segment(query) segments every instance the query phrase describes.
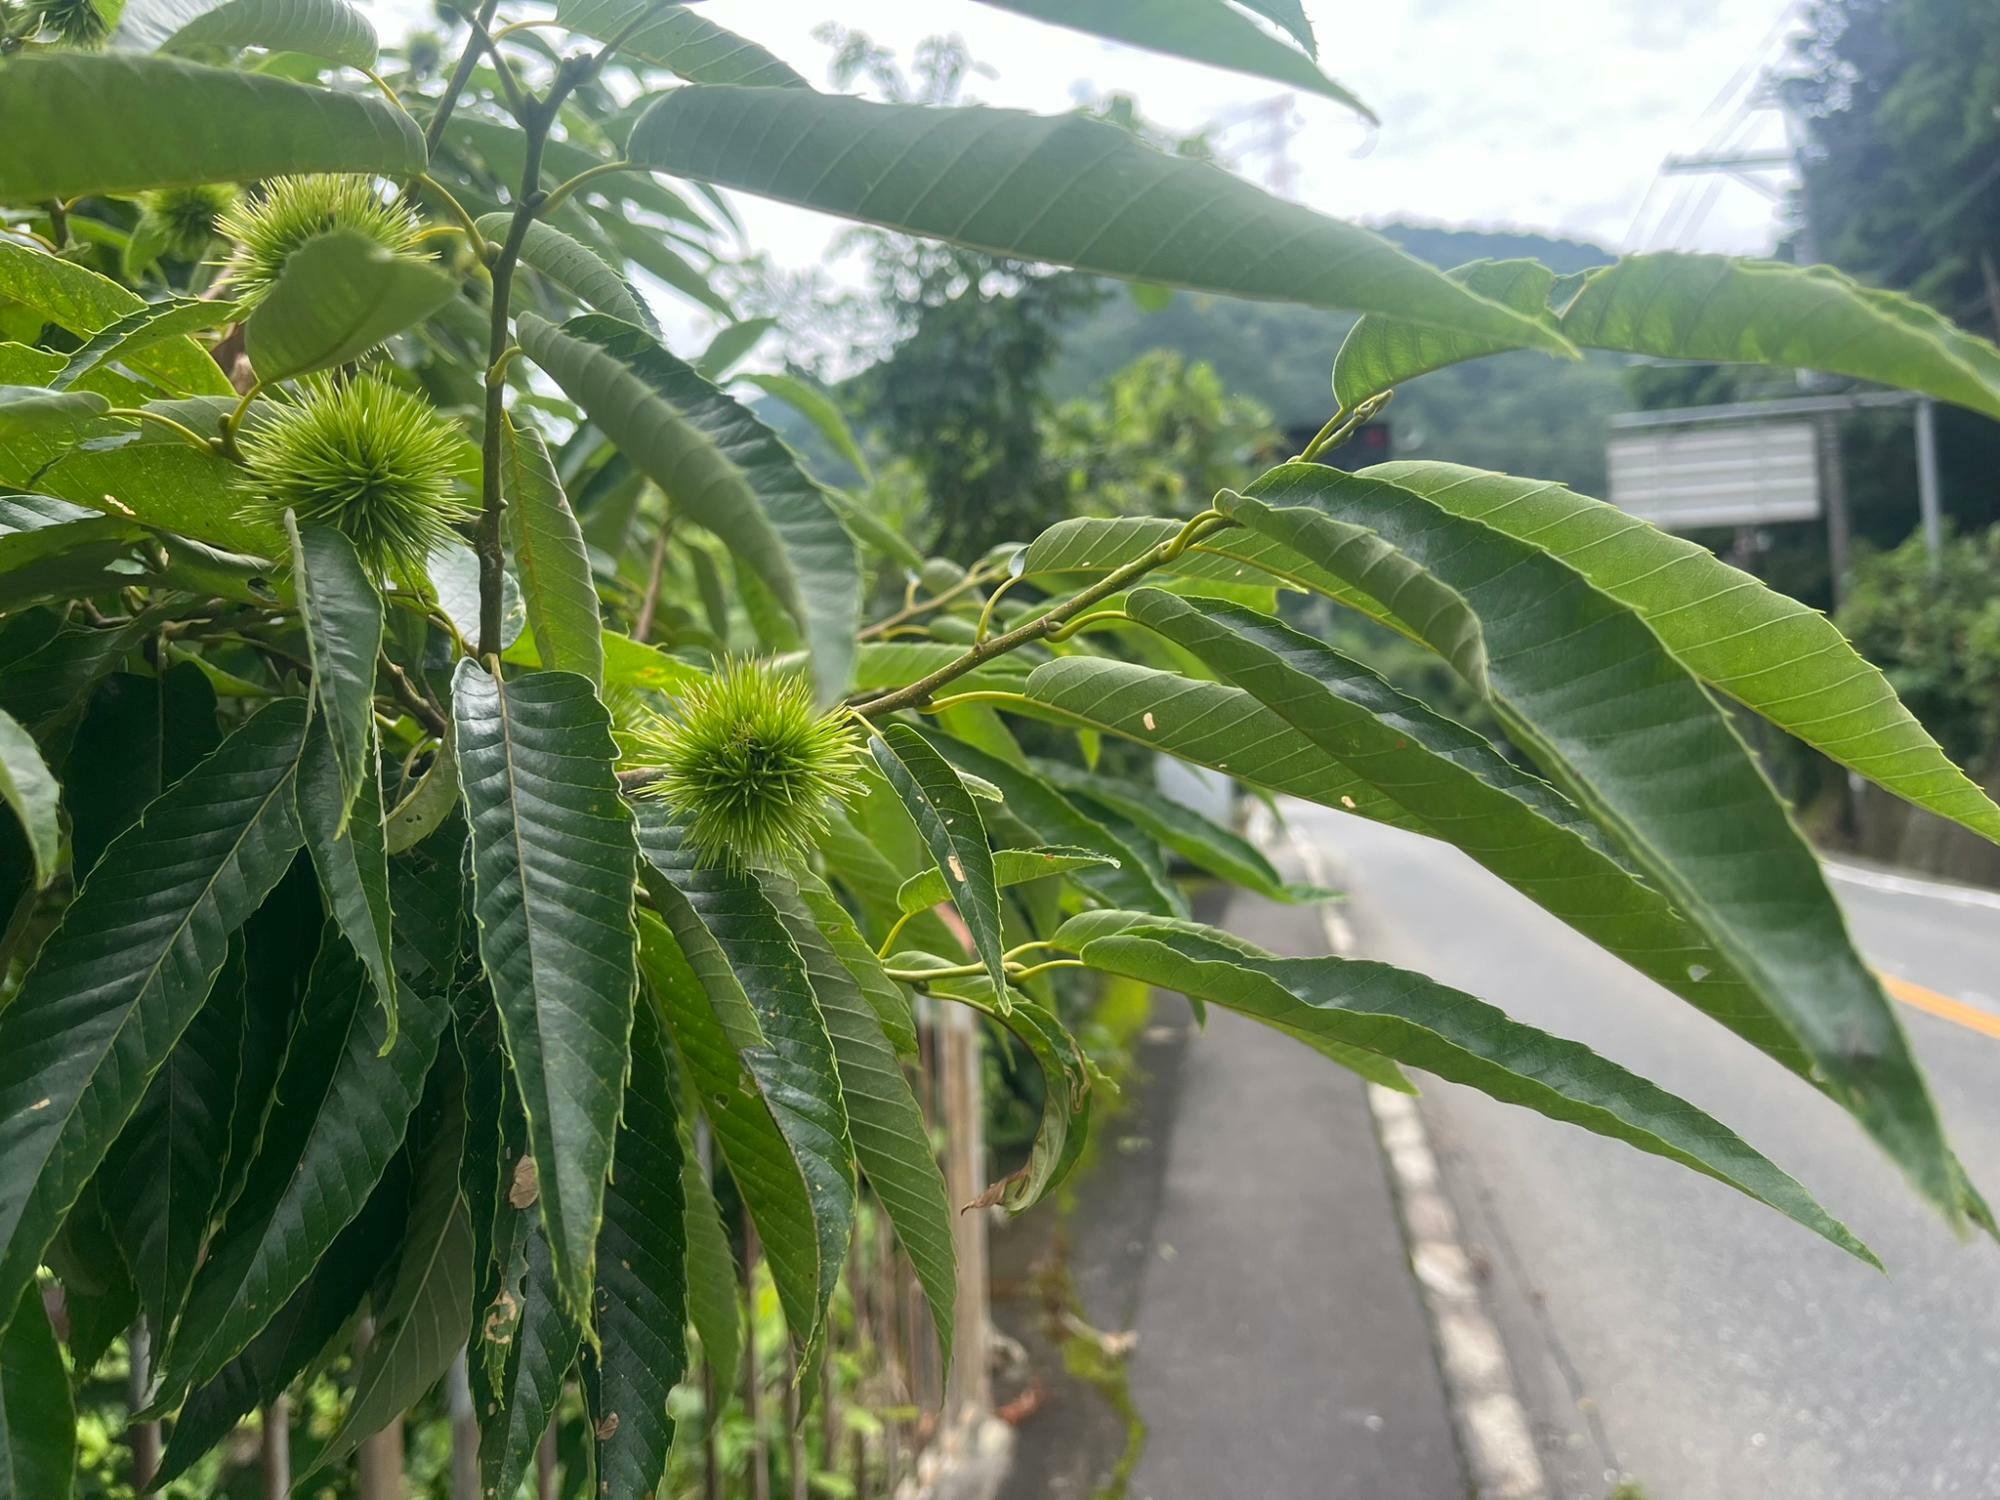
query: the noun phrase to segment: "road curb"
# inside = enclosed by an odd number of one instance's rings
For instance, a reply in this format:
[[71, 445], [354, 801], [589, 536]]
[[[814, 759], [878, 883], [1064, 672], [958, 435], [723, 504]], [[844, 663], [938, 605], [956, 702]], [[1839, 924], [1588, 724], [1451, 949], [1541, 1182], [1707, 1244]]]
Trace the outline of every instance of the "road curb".
[[[1548, 1500], [1550, 1492], [1509, 1360], [1459, 1232], [1457, 1217], [1442, 1189], [1437, 1161], [1415, 1098], [1370, 1083], [1367, 1096], [1391, 1182], [1411, 1265], [1436, 1343], [1447, 1399], [1474, 1495], [1483, 1500]], [[1328, 886], [1331, 873], [1321, 853], [1287, 827], [1281, 834], [1268, 823], [1252, 834], [1268, 846], [1282, 840], [1296, 855], [1311, 883]], [[1344, 957], [1354, 952], [1353, 933], [1333, 902], [1319, 906], [1321, 924], [1331, 951]]]

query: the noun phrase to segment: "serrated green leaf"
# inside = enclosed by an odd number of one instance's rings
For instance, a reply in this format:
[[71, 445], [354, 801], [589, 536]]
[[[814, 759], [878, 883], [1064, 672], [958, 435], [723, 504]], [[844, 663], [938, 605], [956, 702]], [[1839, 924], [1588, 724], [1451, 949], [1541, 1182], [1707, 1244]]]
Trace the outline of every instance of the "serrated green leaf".
[[833, 1049], [803, 960], [775, 908], [749, 872], [701, 863], [662, 803], [651, 799], [638, 804], [641, 874], [673, 940], [656, 953], [648, 970], [674, 1038], [759, 1230], [788, 1325], [807, 1365], [821, 1346], [827, 1309], [849, 1242], [854, 1216], [854, 1159]]
[[129, 363], [144, 350], [163, 341], [229, 324], [237, 314], [236, 304], [223, 300], [170, 297], [149, 303], [107, 325], [84, 341], [49, 382], [53, 389], [69, 389], [93, 371], [113, 360]]
[[474, 889], [480, 951], [492, 987], [524, 1109], [558, 1286], [568, 1308], [581, 1319], [589, 1314], [598, 1234], [628, 1052], [637, 977], [632, 911], [635, 856], [631, 818], [618, 794], [608, 717], [585, 678], [566, 672], [530, 672], [501, 682], [467, 659], [454, 673], [452, 706], [459, 777], [472, 833]]
[[956, 1257], [946, 1185], [934, 1157], [924, 1116], [857, 973], [847, 966], [820, 924], [847, 921], [832, 893], [809, 874], [795, 884], [784, 876], [767, 873], [762, 882], [803, 958], [832, 1043], [857, 1161], [887, 1214], [923, 1288], [939, 1343], [941, 1367], [949, 1369], [955, 1318]]
[[288, 255], [276, 282], [245, 323], [245, 346], [259, 379], [272, 384], [354, 360], [395, 334], [422, 321], [457, 294], [457, 281], [435, 267], [392, 252], [353, 230], [337, 229], [313, 236]]
[[31, 734], [11, 715], [0, 709], [0, 796], [18, 817], [33, 857], [36, 889], [46, 888], [53, 877], [60, 857], [61, 833], [58, 816], [60, 790]]
[[[1363, 401], [1417, 376], [1471, 359], [1519, 347], [1514, 341], [1487, 339], [1417, 326], [1397, 319], [1371, 316], [1360, 319], [1348, 332], [1337, 353], [1332, 376], [1333, 392], [1339, 409], [1352, 413]], [[1556, 282], [1555, 272], [1531, 259], [1474, 261], [1446, 273], [1470, 289], [1539, 322], [1555, 323], [1548, 303]]]
[[1404, 1064], [1686, 1165], [1770, 1206], [1866, 1262], [1880, 1266], [1870, 1251], [1793, 1180], [1706, 1113], [1578, 1044], [1515, 1021], [1497, 1008], [1419, 975], [1377, 962], [1337, 958], [1280, 958], [1211, 927], [1143, 920], [1114, 931], [1100, 914], [1089, 914], [1057, 936], [1094, 967], [1202, 997], [1312, 1044], [1323, 1039], [1382, 1053]]
[[[1660, 893], [1637, 876], [1584, 813], [1553, 788], [1520, 770], [1472, 731], [1443, 718], [1321, 642], [1239, 607], [1138, 590], [1130, 603], [1136, 617], [1189, 651], [1228, 683], [1254, 698], [1292, 730], [1277, 737], [1301, 761], [1316, 751], [1354, 772], [1367, 788], [1331, 805], [1415, 829], [1453, 844], [1554, 915], [1790, 1068], [1808, 1076], [1812, 1065], [1788, 1027]], [[1264, 731], [1267, 722], [1238, 714], [1244, 740]], [[1284, 759], [1273, 753], [1266, 763], [1282, 768]]]
[[335, 832], [343, 831], [364, 779], [375, 777], [373, 698], [377, 660], [383, 636], [383, 601], [349, 539], [331, 527], [299, 526], [290, 510], [285, 512], [284, 523], [289, 540], [294, 590], [305, 630], [312, 671], [312, 689], [324, 722], [340, 786], [341, 806]]
[[[1235, 586], [1262, 586], [1272, 583], [1297, 591], [1323, 593], [1391, 626], [1383, 606], [1340, 578], [1272, 539], [1238, 527], [1207, 535], [1146, 576], [1153, 581], [1166, 577]], [[1021, 559], [1023, 575], [1046, 578], [1068, 575], [1098, 576], [1135, 561], [1182, 531], [1182, 522], [1155, 517], [1076, 517], [1059, 522], [1037, 535]]]
[[663, 489], [678, 513], [719, 537], [763, 582], [807, 635], [820, 695], [830, 700], [847, 691], [860, 607], [860, 570], [853, 545], [838, 515], [785, 446], [750, 410], [724, 393], [638, 328], [593, 314], [560, 325], [524, 313], [517, 323], [522, 347], [584, 410], [629, 459]]
[[1287, 883], [1263, 853], [1246, 838], [1156, 790], [1150, 791], [1123, 779], [1053, 761], [1035, 760], [1031, 766], [1087, 808], [1093, 804], [1137, 827], [1148, 837], [1196, 867], [1271, 900], [1283, 902], [1322, 899], [1327, 893]]
[[272, 558], [284, 556], [284, 532], [244, 506], [237, 485], [240, 469], [216, 452], [196, 448], [171, 435], [155, 441], [143, 432], [136, 440], [106, 450], [70, 452], [43, 473], [38, 487], [84, 505], [104, 505], [107, 496], [142, 525], [190, 537], [233, 552]]
[[355, 800], [348, 805], [325, 715], [310, 727], [298, 779], [297, 800], [307, 849], [319, 878], [329, 911], [361, 961], [386, 1018], [384, 1052], [397, 1044], [401, 988], [396, 973], [388, 863], [380, 792], [371, 746]]
[[[0, 292], [21, 302], [51, 322], [87, 338], [148, 307], [143, 299], [112, 279], [15, 239], [0, 240]], [[135, 370], [174, 394], [234, 394], [227, 377], [200, 344], [181, 334], [134, 352], [130, 363]], [[0, 75], [12, 79], [5, 70], [19, 63], [0, 64]], [[25, 159], [27, 153], [15, 153], [10, 160]], [[0, 118], [9, 106], [0, 103]]]
[[353, 1395], [343, 1420], [316, 1456], [315, 1475], [344, 1459], [358, 1443], [415, 1404], [465, 1348], [471, 1324], [475, 1286], [470, 1215], [461, 1190], [460, 1169], [466, 1138], [463, 1069], [454, 1049], [446, 1048], [412, 1128], [415, 1165], [408, 1226], [396, 1275], [376, 1313], [374, 1334], [358, 1362]]
[[359, 69], [373, 68], [377, 57], [377, 33], [361, 14], [341, 0], [126, 0], [113, 41], [113, 46], [160, 52], [200, 54], [212, 48], [261, 47], [269, 51], [298, 53]]
[[663, 96], [641, 115], [627, 143], [627, 156], [643, 165], [895, 229], [1022, 259], [1204, 291], [1404, 316], [1427, 324], [1508, 338], [1558, 353], [1571, 352], [1560, 336], [1466, 290], [1369, 232], [1271, 196], [1207, 163], [1154, 151], [1117, 126], [1075, 115], [1050, 118], [980, 107], [940, 109], [813, 93], [690, 85]]
[[680, 1123], [683, 1170], [684, 1228], [687, 1247], [688, 1319], [700, 1341], [702, 1362], [714, 1381], [719, 1405], [725, 1405], [736, 1387], [742, 1344], [738, 1273], [727, 1232], [723, 1226], [708, 1173], [684, 1119]]
[[109, 411], [111, 404], [103, 395], [88, 391], [74, 391], [30, 386], [0, 385], [0, 439], [14, 439], [28, 434], [52, 435], [64, 440], [80, 440], [87, 432], [89, 424]]
[[1311, 24], [1305, 14], [1301, 0], [1238, 0], [1243, 7], [1272, 21], [1294, 38], [1309, 56], [1316, 58], [1318, 54], [1316, 41]]
[[[1950, 1219], [1961, 1215], [1963, 1178], [1944, 1141], [1934, 1106], [1879, 982], [1857, 955], [1816, 861], [1748, 751], [1699, 682], [1669, 654], [1642, 618], [1550, 555], [1381, 480], [1356, 478], [1318, 465], [1292, 464], [1271, 471], [1246, 495], [1220, 494], [1223, 512], [1312, 556], [1378, 597], [1394, 597], [1404, 618], [1482, 694], [1514, 740], [1626, 848], [1636, 863], [1786, 1024], [1823, 1073], [1829, 1094], [1849, 1110]], [[1729, 829], [1726, 847], [1713, 837], [1719, 821]]]
[[1612, 506], [1552, 484], [1445, 464], [1397, 462], [1364, 472], [1419, 494], [1449, 511], [1526, 541], [1558, 558], [1643, 616], [1671, 653], [1703, 681], [1897, 796], [2000, 841], [2000, 808], [1956, 765], [1902, 703], [1886, 677], [1862, 657], [1828, 619], [1716, 558], [1706, 547], [1660, 531]]
[[[1085, 869], [1104, 868], [1116, 863], [1111, 857], [1087, 850], [1052, 845], [1026, 849], [1005, 848], [993, 850], [996, 884], [1002, 888]], [[903, 882], [897, 893], [897, 905], [904, 913], [923, 911], [952, 898], [941, 870], [934, 866]]]
[[619, 40], [618, 55], [660, 67], [692, 82], [799, 88], [808, 88], [805, 78], [765, 49], [729, 31], [683, 5], [661, 3], [657, 0], [559, 0], [556, 19], [566, 28], [603, 41]]
[[602, 1494], [639, 1497], [655, 1493], [665, 1478], [675, 1424], [668, 1414], [668, 1395], [687, 1370], [686, 1326], [688, 1309], [682, 1161], [664, 1032], [655, 1006], [638, 1006], [633, 1032], [631, 1077], [627, 1083], [611, 1184], [607, 1192], [595, 1320], [599, 1348], [587, 1386], [596, 1441], [596, 1470]]
[[242, 1351], [305, 1282], [315, 1264], [364, 1206], [402, 1142], [438, 1048], [450, 1008], [440, 990], [414, 985], [404, 995], [401, 1039], [385, 1054], [386, 1020], [351, 944], [330, 932], [322, 943], [311, 974], [300, 1021], [275, 1090], [275, 1102], [248, 1178], [194, 1285], [181, 1324], [160, 1363], [159, 1385], [163, 1401], [172, 1402], [191, 1385], [209, 1381]]
[[118, 836], [0, 1016], [0, 1152], [10, 1167], [0, 1178], [0, 1301], [11, 1302], [33, 1283], [37, 1266], [57, 1227], [142, 1097], [148, 1081], [198, 1009], [226, 958], [229, 937], [281, 877], [301, 839], [292, 802], [292, 779], [306, 722], [301, 701], [283, 700], [263, 710], [149, 808], [145, 819]]
[[0, 1336], [0, 1500], [38, 1500], [71, 1494], [76, 1458], [76, 1421], [69, 1377], [43, 1304], [40, 1286], [31, 1284], [20, 1295]]
[[316, 1265], [311, 1276], [249, 1345], [212, 1380], [190, 1392], [177, 1414], [153, 1483], [163, 1488], [228, 1436], [247, 1414], [276, 1400], [350, 1322], [372, 1286], [399, 1252], [408, 1215], [410, 1180], [408, 1159], [399, 1154], [363, 1209]]
[[[820, 387], [800, 377], [783, 373], [753, 373], [741, 377], [805, 417], [836, 452], [853, 466], [864, 484], [872, 482], [872, 469], [844, 414], [833, 398]], [[884, 546], [886, 554], [909, 562], [913, 568], [921, 567], [921, 555], [895, 532], [878, 521], [875, 523], [901, 544]], [[851, 524], [859, 507], [851, 503], [840, 508]], [[871, 513], [862, 512], [868, 520], [875, 520]]]
[[580, 674], [601, 691], [605, 680], [605, 644], [599, 603], [582, 534], [539, 434], [507, 422], [503, 430], [502, 473], [508, 530], [528, 618], [542, 665]]
[[871, 754], [915, 823], [937, 868], [947, 874], [951, 897], [972, 936], [974, 946], [1004, 1004], [1006, 977], [998, 892], [992, 854], [978, 806], [955, 769], [913, 727], [893, 723], [869, 742]]
[[1956, 327], [1929, 308], [1895, 292], [1866, 287], [1828, 265], [1799, 266], [1710, 255], [1662, 252], [1628, 258], [1589, 273], [1559, 319], [1562, 330], [1583, 346], [1673, 358], [1762, 364], [1827, 371], [1920, 392], [2000, 418], [2000, 349]]
[[140, 1316], [138, 1293], [104, 1212], [99, 1180], [94, 1178], [67, 1217], [61, 1232], [48, 1252], [49, 1264], [63, 1285], [65, 1315], [69, 1325], [65, 1342], [78, 1376], [92, 1374], [117, 1340], [128, 1334], [133, 1321]]
[[[1521, 299], [1520, 308], [1579, 346], [1666, 358], [1821, 370], [1917, 391], [1992, 416], [2000, 416], [2000, 350], [1901, 293], [1866, 287], [1828, 265], [1799, 266], [1706, 254], [1660, 252], [1628, 257], [1561, 282], [1525, 261], [1476, 264], [1452, 273], [1498, 294]], [[1385, 320], [1365, 318], [1350, 335], [1336, 364], [1335, 389], [1345, 406], [1405, 378], [1464, 359], [1533, 344], [1497, 330], [1473, 338], [1427, 339]], [[1533, 310], [1527, 305], [1538, 282], [1556, 305]]]
[[932, 742], [951, 763], [991, 782], [1001, 790], [1008, 812], [1043, 842], [1090, 850], [1107, 857], [1107, 865], [1077, 870], [1075, 879], [1108, 904], [1157, 911], [1165, 915], [1185, 915], [1186, 903], [1178, 890], [1155, 874], [1139, 851], [1098, 820], [1092, 818], [1039, 777], [961, 741], [938, 735]]
[[[477, 1337], [491, 1355], [496, 1340], [505, 1340], [500, 1360], [501, 1377], [490, 1394], [497, 1411], [487, 1411], [481, 1418], [480, 1460], [483, 1484], [494, 1494], [517, 1495], [561, 1398], [564, 1382], [581, 1345], [581, 1328], [562, 1304], [545, 1235], [537, 1220], [524, 1230], [520, 1280], [509, 1277], [500, 1301], [489, 1309]], [[533, 1206], [524, 1210], [502, 1209], [535, 1221]]]
[[232, 940], [230, 955], [210, 994], [153, 1079], [139, 1105], [107, 1157], [98, 1179], [106, 1218], [118, 1238], [151, 1329], [170, 1329], [186, 1299], [222, 1192], [245, 1033], [247, 969], [241, 936]]
[[985, 0], [990, 5], [1092, 35], [1302, 89], [1342, 103], [1374, 123], [1379, 118], [1353, 94], [1324, 75], [1309, 58], [1276, 39], [1222, 0], [1159, 0], [1139, 9], [1123, 0]]
[[114, 543], [138, 534], [124, 519], [47, 494], [0, 494], [0, 577], [16, 577], [37, 561], [93, 544]]
[[[1093, 1097], [1092, 1072], [1086, 1055], [1057, 1015], [1018, 990], [1004, 1009], [997, 1005], [984, 978], [970, 981], [937, 981], [932, 988], [993, 1018], [1026, 1048], [1043, 1074], [1042, 1112], [1026, 1164], [988, 1187], [971, 1204], [959, 1205], [959, 1212], [1000, 1204], [1016, 1214], [1026, 1211], [1063, 1183], [1080, 1158], [1088, 1137]], [[890, 965], [901, 967], [905, 954], [892, 955]]]
[[246, 971], [246, 994], [259, 997], [256, 1005], [247, 1004], [236, 1100], [230, 1119], [230, 1137], [215, 1218], [221, 1221], [239, 1197], [259, 1148], [275, 1101], [275, 1086], [285, 1064], [326, 925], [309, 859], [301, 854], [242, 930]]
[[[423, 134], [409, 116], [374, 96], [295, 84], [269, 75], [205, 66], [170, 57], [129, 53], [50, 52], [0, 61], [0, 139], [37, 141], [34, 152], [12, 151], [0, 160], [0, 201], [21, 202], [226, 181], [246, 181], [285, 173], [350, 172], [405, 176], [425, 170]], [[66, 121], [59, 132], [44, 128], [48, 120]]]
[[[657, 320], [623, 275], [590, 248], [558, 228], [540, 219], [531, 222], [520, 248], [520, 260], [575, 295], [581, 301], [600, 312], [659, 334]], [[482, 234], [497, 243], [504, 239], [512, 223], [513, 214], [498, 212], [481, 216], [476, 222]]]
[[705, 378], [718, 383], [723, 382], [733, 370], [777, 324], [777, 318], [765, 316], [749, 318], [729, 323], [717, 331], [695, 363], [698, 370]]

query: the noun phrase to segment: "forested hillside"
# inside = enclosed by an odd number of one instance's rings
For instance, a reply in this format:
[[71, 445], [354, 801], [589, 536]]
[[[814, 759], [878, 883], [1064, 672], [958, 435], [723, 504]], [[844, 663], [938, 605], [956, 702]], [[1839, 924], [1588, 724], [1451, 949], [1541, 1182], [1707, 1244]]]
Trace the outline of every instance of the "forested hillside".
[[[1631, 406], [1620, 372], [1623, 360], [1602, 355], [1571, 365], [1536, 354], [1521, 354], [1461, 365], [1421, 378], [1399, 392], [1388, 418], [1397, 456], [1434, 458], [1511, 471], [1542, 473], [1588, 493], [1603, 494], [1604, 438], [1608, 415]], [[1343, 315], [1182, 293], [1159, 311], [1149, 311], [1122, 289], [1067, 326], [1049, 381], [1050, 394], [1059, 398], [1086, 392], [1148, 349], [1167, 348], [1214, 367], [1229, 392], [1261, 401], [1285, 428], [1316, 429], [1331, 411], [1327, 371], [1350, 320]], [[1606, 263], [1612, 257], [1596, 245], [1523, 233], [1392, 224], [1380, 231], [1419, 257], [1446, 268], [1481, 258], [1533, 257], [1564, 273]]]

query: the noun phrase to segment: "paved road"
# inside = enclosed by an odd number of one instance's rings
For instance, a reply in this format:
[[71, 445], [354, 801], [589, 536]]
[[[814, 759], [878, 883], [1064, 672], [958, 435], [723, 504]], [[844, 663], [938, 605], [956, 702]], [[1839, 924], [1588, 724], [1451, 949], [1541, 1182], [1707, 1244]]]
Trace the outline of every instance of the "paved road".
[[[1903, 1500], [2000, 1495], [2000, 1246], [1957, 1243], [1846, 1118], [1785, 1072], [1569, 931], [1447, 847], [1352, 818], [1298, 805], [1292, 825], [1339, 865], [1360, 952], [1415, 967], [1501, 1004], [1518, 1017], [1583, 1041], [1707, 1108], [1798, 1177], [1879, 1252], [1891, 1270], [1885, 1278], [1734, 1192], [1668, 1164], [1447, 1084], [1427, 1083], [1423, 1105], [1473, 1252], [1485, 1270], [1557, 1495], [1600, 1498], [1619, 1475], [1639, 1481], [1648, 1500]], [[1838, 878], [1834, 884], [1864, 950], [1905, 995], [1957, 1019], [1899, 1005], [1964, 1160], [1990, 1197], [2000, 1194], [2000, 910]]]

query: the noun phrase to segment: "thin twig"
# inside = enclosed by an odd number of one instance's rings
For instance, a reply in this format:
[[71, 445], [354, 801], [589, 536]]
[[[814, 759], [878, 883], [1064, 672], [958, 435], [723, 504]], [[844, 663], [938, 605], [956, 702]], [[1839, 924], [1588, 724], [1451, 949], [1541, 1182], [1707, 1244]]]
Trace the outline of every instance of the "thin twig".
[[1189, 521], [1176, 535], [1063, 602], [1007, 632], [976, 644], [954, 661], [911, 684], [856, 706], [853, 712], [865, 718], [880, 717], [905, 708], [920, 706], [938, 689], [1017, 647], [1042, 639], [1093, 604], [1120, 591], [1151, 570], [1177, 559], [1188, 545], [1213, 531], [1236, 523], [1209, 510]]

